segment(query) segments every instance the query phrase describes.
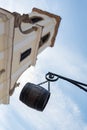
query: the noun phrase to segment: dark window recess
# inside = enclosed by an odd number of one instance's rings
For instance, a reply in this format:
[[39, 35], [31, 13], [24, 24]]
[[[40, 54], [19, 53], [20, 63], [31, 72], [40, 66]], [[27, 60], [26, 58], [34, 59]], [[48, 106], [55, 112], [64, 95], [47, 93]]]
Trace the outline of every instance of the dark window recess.
[[31, 48], [30, 48], [25, 51], [26, 52], [21, 53], [20, 60], [21, 61], [25, 59], [25, 58], [31, 54]]
[[32, 17], [30, 19], [33, 24], [42, 20], [43, 20], [43, 18], [36, 16]]
[[48, 33], [42, 37], [40, 42], [39, 47], [40, 47], [45, 43], [47, 42], [50, 36], [50, 32]]

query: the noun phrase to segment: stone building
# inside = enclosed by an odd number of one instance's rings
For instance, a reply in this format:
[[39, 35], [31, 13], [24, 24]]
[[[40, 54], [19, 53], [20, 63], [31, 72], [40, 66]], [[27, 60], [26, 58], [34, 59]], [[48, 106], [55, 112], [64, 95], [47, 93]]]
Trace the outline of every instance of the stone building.
[[55, 39], [57, 34], [59, 25], [61, 20], [60, 16], [55, 15], [45, 11], [35, 8], [33, 8], [31, 13], [30, 14], [26, 14], [20, 15], [20, 14], [15, 12], [13, 13], [10, 12], [1, 8], [0, 9], [0, 103], [7, 104], [9, 103], [10, 95], [12, 95], [13, 92], [15, 87], [17, 86], [17, 83], [16, 83], [18, 79], [25, 70], [29, 67], [36, 64], [37, 55], [41, 53], [43, 50], [49, 46], [52, 47], [54, 46]]

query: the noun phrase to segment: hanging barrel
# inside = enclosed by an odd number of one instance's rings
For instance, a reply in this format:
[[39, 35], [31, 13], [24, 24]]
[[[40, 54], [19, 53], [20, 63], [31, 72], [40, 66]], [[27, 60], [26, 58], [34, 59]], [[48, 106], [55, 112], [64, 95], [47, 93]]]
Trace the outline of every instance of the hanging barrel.
[[22, 90], [19, 98], [23, 103], [30, 107], [40, 111], [43, 111], [48, 101], [50, 96], [50, 92], [44, 88], [38, 85], [36, 85], [32, 83], [27, 83]]

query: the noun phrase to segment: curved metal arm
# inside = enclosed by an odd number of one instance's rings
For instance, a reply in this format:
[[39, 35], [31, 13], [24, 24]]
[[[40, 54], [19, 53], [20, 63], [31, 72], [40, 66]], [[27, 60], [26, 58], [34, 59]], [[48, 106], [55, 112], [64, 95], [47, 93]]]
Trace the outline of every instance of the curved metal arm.
[[[84, 88], [87, 87], [87, 84], [77, 81], [73, 80], [69, 78], [64, 77], [60, 75], [54, 74], [56, 73], [48, 72], [45, 76], [46, 80], [52, 82], [57, 81], [59, 78], [67, 81], [75, 85], [86, 92], [87, 92], [87, 88]], [[84, 86], [85, 87], [83, 87], [83, 86]]]

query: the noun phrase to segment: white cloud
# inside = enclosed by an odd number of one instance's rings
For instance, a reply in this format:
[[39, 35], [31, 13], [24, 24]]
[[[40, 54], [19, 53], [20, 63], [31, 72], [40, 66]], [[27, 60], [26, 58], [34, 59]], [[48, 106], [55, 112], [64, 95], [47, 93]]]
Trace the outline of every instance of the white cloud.
[[[32, 130], [48, 130], [48, 129], [52, 130], [56, 129], [55, 130], [61, 129], [59, 130], [77, 130], [77, 129], [81, 130], [85, 130], [87, 127], [87, 126], [83, 121], [82, 119], [80, 110], [78, 106], [68, 97], [62, 93], [62, 92], [58, 86], [52, 87], [51, 88], [51, 97], [44, 111], [43, 112], [39, 112], [33, 109], [29, 108], [25, 105], [18, 101], [19, 91], [20, 93], [21, 88], [16, 90], [14, 94], [11, 98], [11, 105], [8, 107], [10, 108], [9, 111], [7, 110], [8, 111], [4, 110], [8, 113], [5, 114], [9, 115], [9, 113], [11, 113], [10, 117], [12, 122], [12, 126], [10, 126], [10, 128], [14, 127], [14, 126], [16, 122], [17, 128], [19, 128], [20, 129], [26, 127], [30, 127], [31, 129]], [[39, 75], [38, 73], [38, 69], [31, 68], [30, 70], [26, 71], [26, 73], [20, 78], [21, 84], [22, 82], [23, 81], [37, 82], [41, 81], [42, 75]], [[7, 124], [6, 122], [6, 127], [7, 126], [9, 125], [9, 120]], [[19, 87], [23, 87], [24, 83]], [[6, 118], [9, 116], [5, 116], [5, 122], [6, 120]], [[18, 119], [20, 119], [19, 122], [20, 123], [17, 123]], [[25, 122], [25, 124], [20, 124], [23, 122]], [[37, 79], [37, 73], [39, 77]], [[41, 71], [40, 68], [39, 71]], [[26, 78], [25, 76], [26, 74]], [[13, 112], [13, 116], [12, 114]], [[17, 118], [17, 122], [16, 120]], [[32, 78], [33, 77], [35, 78]]]
[[[65, 46], [61, 44], [63, 43], [58, 44], [60, 45], [56, 45], [51, 51], [51, 48], [44, 51], [38, 58], [38, 67], [40, 67], [41, 66], [44, 70], [44, 67], [46, 71], [49, 70], [47, 71], [52, 71], [58, 73], [59, 73], [66, 76], [71, 76], [71, 78], [77, 78], [77, 80], [81, 80], [81, 79], [85, 81], [86, 81], [86, 74], [87, 70], [86, 72], [87, 64], [86, 60], [83, 56], [82, 58], [82, 55], [77, 52], [78, 53], [71, 51], [73, 50], [69, 50], [71, 49]], [[40, 60], [39, 58], [40, 56]], [[48, 64], [45, 64], [46, 63]]]

